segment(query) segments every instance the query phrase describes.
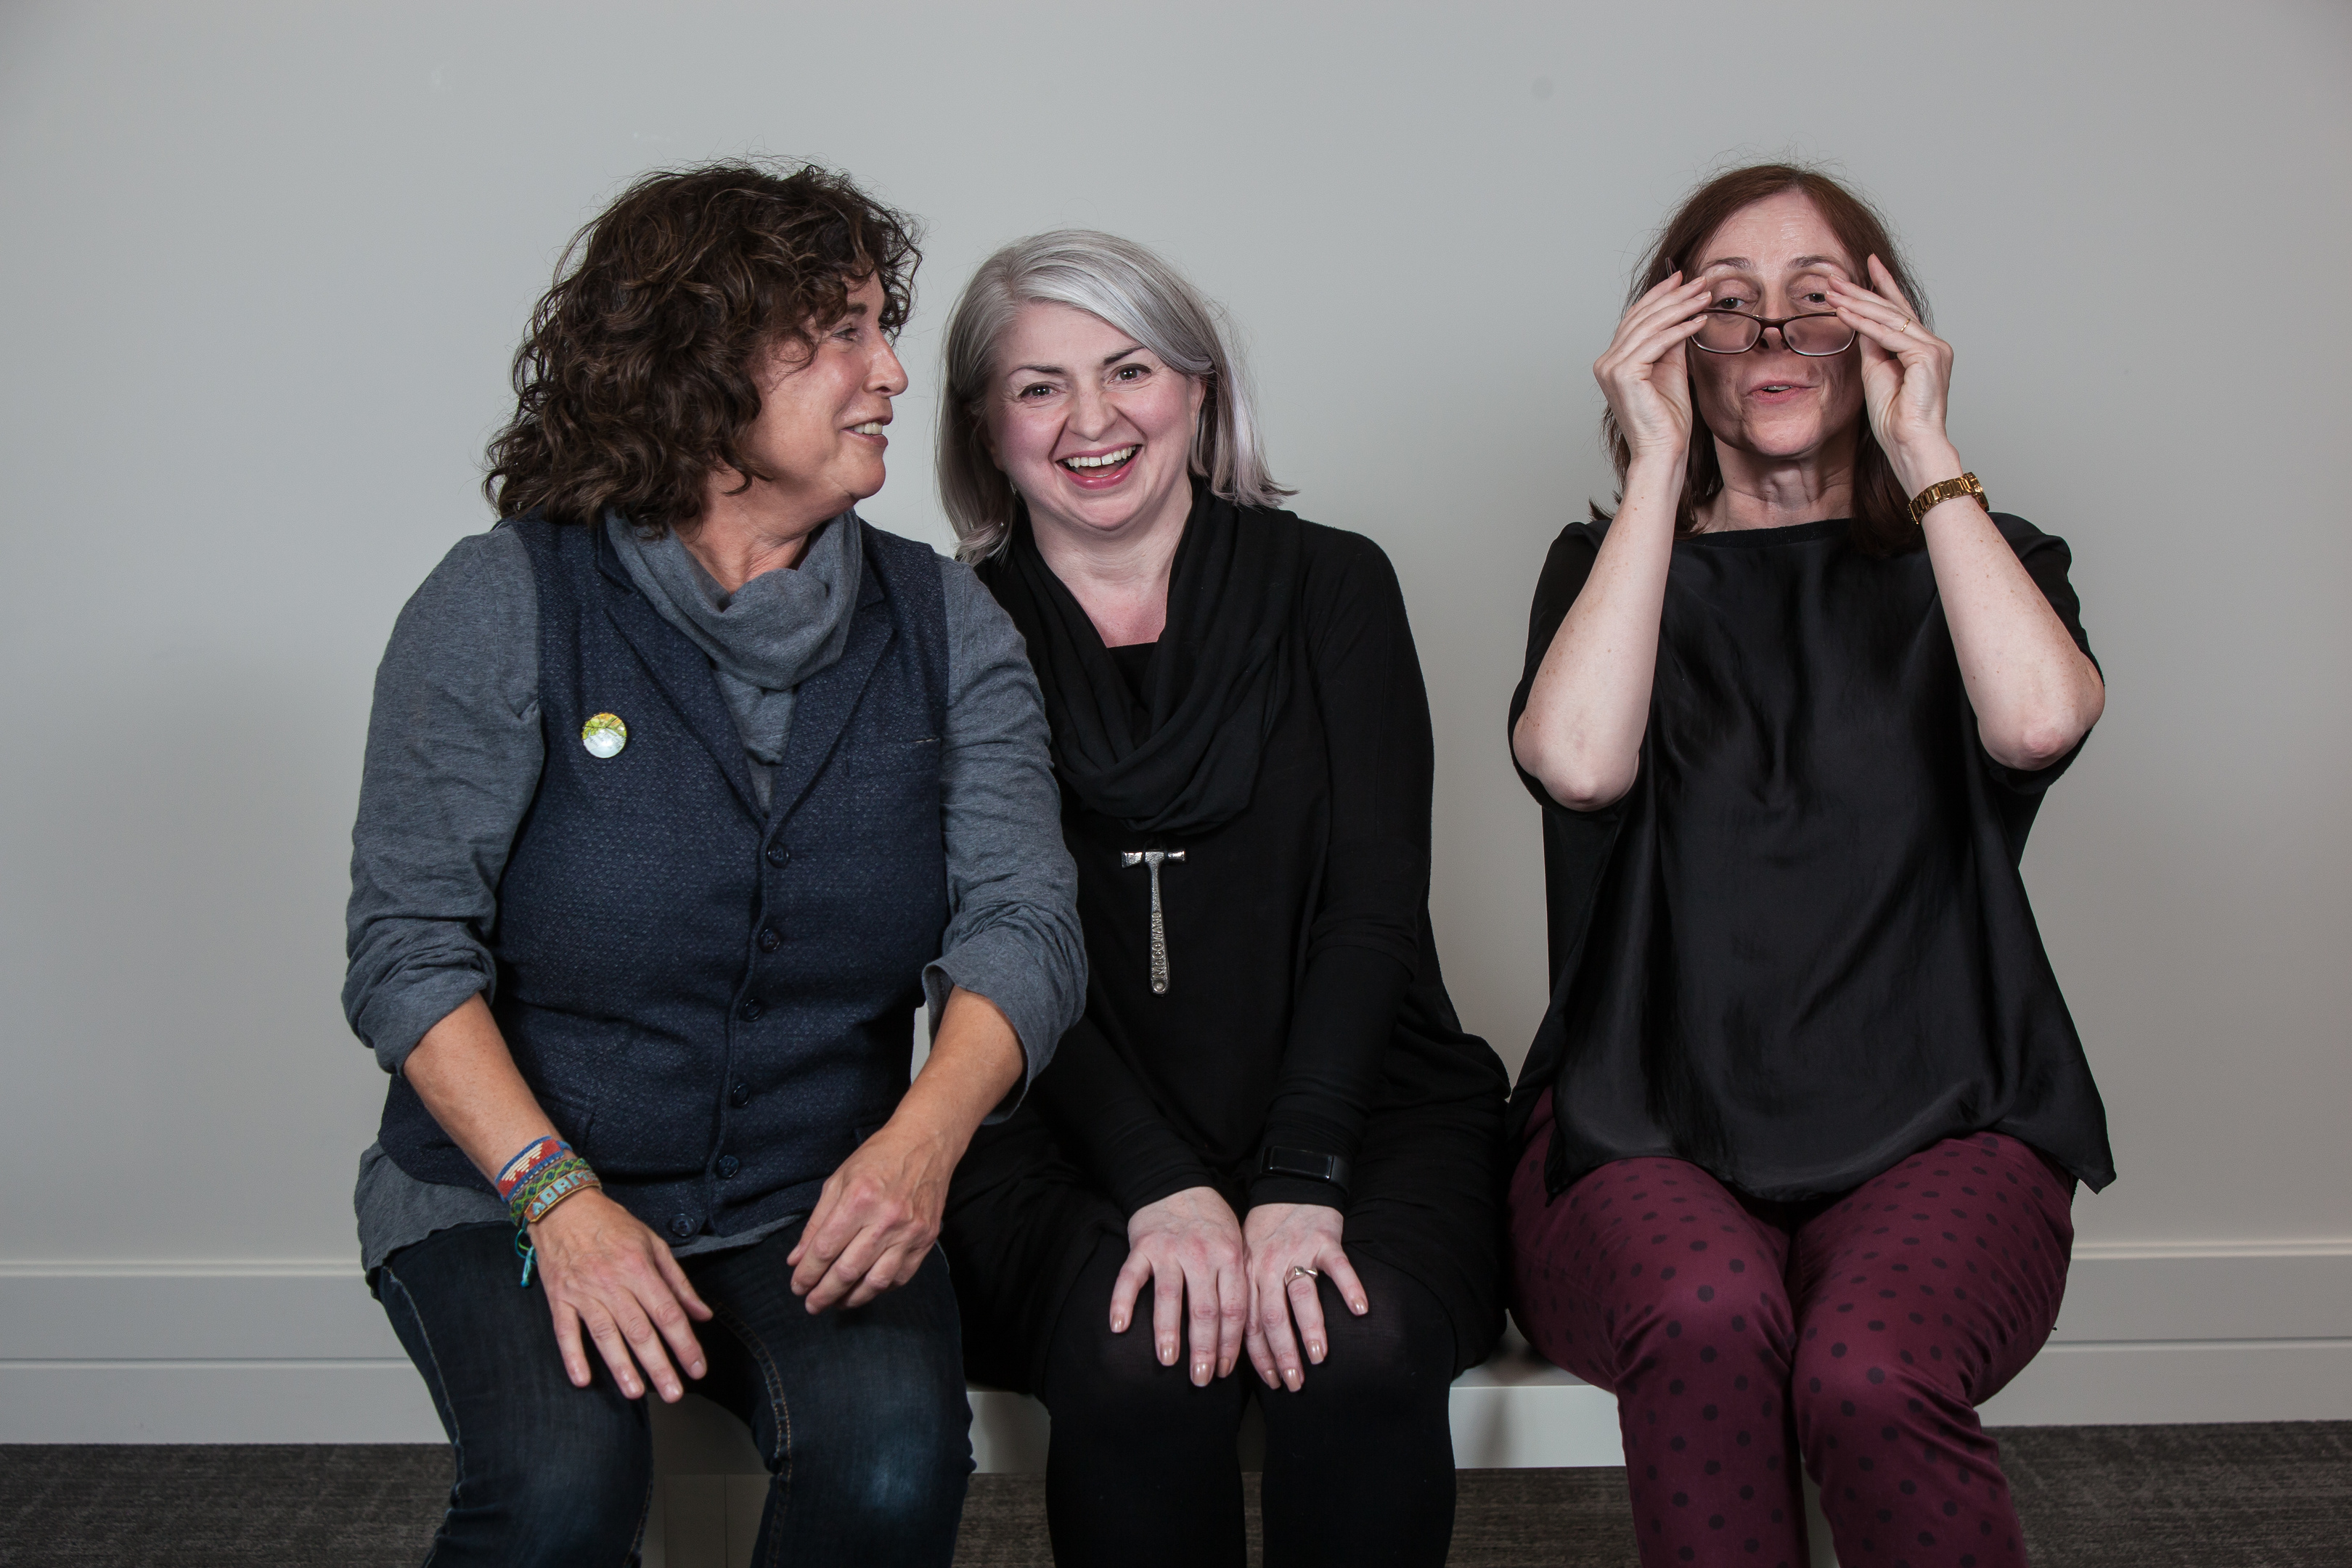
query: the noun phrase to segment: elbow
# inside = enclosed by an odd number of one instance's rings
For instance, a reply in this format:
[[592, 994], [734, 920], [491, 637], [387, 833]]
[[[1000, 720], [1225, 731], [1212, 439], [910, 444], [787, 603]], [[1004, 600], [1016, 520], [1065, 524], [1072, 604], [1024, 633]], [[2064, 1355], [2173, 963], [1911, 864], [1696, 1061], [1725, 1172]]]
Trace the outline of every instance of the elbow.
[[1553, 801], [1567, 810], [1582, 813], [1595, 811], [1614, 804], [1631, 789], [1636, 773], [1637, 758], [1597, 759], [1586, 753], [1586, 749], [1560, 744], [1537, 731], [1523, 719], [1514, 734], [1513, 752], [1518, 765], [1539, 784]]
[[2031, 716], [2005, 728], [2003, 733], [1985, 736], [1986, 751], [2003, 765], [2023, 773], [2038, 772], [2057, 763], [2077, 746], [2099, 716], [2100, 703], [2095, 699], [2086, 710]]

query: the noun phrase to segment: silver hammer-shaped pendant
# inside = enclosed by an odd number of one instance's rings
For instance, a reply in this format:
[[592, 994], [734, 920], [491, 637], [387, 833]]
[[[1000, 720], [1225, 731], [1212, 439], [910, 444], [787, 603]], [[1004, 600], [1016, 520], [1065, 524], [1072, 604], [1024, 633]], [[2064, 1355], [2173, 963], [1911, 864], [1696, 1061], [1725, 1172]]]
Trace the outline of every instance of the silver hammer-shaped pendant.
[[1149, 868], [1150, 888], [1150, 988], [1155, 994], [1164, 994], [1169, 989], [1169, 967], [1161, 901], [1160, 875], [1163, 861], [1184, 862], [1186, 851], [1145, 850], [1122, 852], [1123, 865], [1129, 868], [1143, 865]]

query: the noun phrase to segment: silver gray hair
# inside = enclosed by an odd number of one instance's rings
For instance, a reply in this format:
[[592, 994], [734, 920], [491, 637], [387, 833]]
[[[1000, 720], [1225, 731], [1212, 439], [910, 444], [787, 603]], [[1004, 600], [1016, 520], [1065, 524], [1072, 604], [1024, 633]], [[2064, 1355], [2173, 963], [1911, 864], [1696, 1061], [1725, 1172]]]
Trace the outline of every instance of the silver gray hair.
[[1257, 419], [1241, 362], [1213, 308], [1168, 263], [1143, 246], [1098, 231], [1066, 229], [1029, 237], [1003, 247], [979, 268], [954, 308], [945, 338], [944, 399], [938, 427], [937, 475], [941, 501], [957, 535], [959, 559], [977, 563], [1002, 552], [1010, 531], [1018, 497], [984, 440], [983, 415], [999, 342], [1023, 305], [1061, 303], [1086, 311], [1129, 336], [1175, 371], [1206, 382], [1207, 394], [1190, 454], [1190, 471], [1206, 479], [1213, 494], [1241, 506], [1271, 506], [1295, 492], [1275, 484], [1265, 467]]

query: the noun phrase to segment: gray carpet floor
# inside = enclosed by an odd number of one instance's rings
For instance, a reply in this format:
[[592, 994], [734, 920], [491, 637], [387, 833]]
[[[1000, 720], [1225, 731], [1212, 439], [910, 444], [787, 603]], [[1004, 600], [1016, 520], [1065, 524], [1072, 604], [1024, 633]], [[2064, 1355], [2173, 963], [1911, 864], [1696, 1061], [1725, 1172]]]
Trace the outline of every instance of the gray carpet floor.
[[[446, 1449], [414, 1446], [0, 1446], [0, 1564], [196, 1568], [415, 1568], [438, 1519], [449, 1475]], [[2352, 1422], [2139, 1427], [2017, 1428], [1998, 1433], [2038, 1568], [2346, 1568], [2352, 1563]], [[1452, 1558], [1454, 1568], [1634, 1568], [1633, 1539], [1618, 1469], [1464, 1471]], [[979, 1477], [967, 1504], [958, 1568], [1048, 1563], [1039, 1477]]]

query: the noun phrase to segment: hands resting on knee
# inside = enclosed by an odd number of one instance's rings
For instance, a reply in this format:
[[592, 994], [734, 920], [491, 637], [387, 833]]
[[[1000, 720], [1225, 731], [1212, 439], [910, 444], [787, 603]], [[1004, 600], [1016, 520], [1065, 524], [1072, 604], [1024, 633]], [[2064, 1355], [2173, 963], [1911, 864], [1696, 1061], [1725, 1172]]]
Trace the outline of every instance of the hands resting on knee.
[[1192, 1383], [1200, 1387], [1231, 1373], [1244, 1349], [1267, 1387], [1302, 1388], [1306, 1364], [1320, 1364], [1330, 1348], [1315, 1276], [1328, 1273], [1354, 1315], [1365, 1315], [1370, 1307], [1363, 1287], [1341, 1246], [1343, 1215], [1327, 1205], [1259, 1205], [1243, 1223], [1215, 1189], [1203, 1186], [1181, 1191], [1138, 1210], [1129, 1223], [1130, 1251], [1113, 1288], [1108, 1321], [1114, 1333], [1128, 1331], [1144, 1283], [1151, 1283], [1154, 1346], [1160, 1364], [1172, 1367], [1189, 1344]]

